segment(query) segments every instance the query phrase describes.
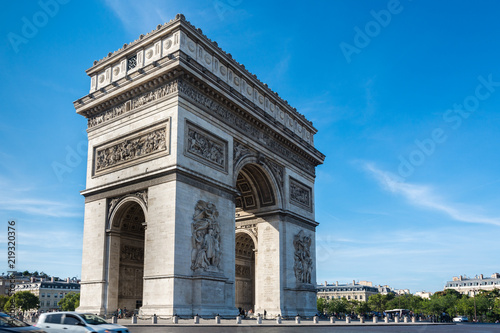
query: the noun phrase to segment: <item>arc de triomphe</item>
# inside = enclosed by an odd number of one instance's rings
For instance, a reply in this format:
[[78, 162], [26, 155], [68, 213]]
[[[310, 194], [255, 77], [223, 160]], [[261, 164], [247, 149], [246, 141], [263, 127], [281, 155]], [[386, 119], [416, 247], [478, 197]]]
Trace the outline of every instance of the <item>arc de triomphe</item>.
[[176, 18], [98, 61], [87, 72], [91, 79], [90, 93], [74, 102], [77, 113], [88, 119], [88, 148], [87, 188], [82, 193], [85, 198], [81, 300], [79, 310], [102, 314], [111, 313], [118, 308], [137, 309], [144, 315], [235, 315], [238, 307], [260, 313], [291, 315], [310, 315], [316, 312], [316, 284], [314, 194], [315, 167], [323, 162], [325, 156], [314, 148], [313, 138], [316, 130], [308, 120], [204, 35], [179, 13]]

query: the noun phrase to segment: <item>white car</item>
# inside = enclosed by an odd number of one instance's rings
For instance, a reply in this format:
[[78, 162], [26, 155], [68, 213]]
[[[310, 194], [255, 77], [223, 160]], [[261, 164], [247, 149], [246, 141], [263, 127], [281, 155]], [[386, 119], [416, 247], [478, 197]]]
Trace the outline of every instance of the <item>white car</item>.
[[453, 322], [468, 322], [468, 318], [465, 316], [460, 316], [453, 318]]
[[101, 333], [129, 333], [129, 331], [126, 327], [116, 324], [109, 323], [100, 317], [89, 313], [65, 312], [52, 312], [50, 313], [45, 313], [41, 314], [38, 321], [35, 326], [49, 333], [65, 332], [66, 333], [87, 333], [92, 332]]

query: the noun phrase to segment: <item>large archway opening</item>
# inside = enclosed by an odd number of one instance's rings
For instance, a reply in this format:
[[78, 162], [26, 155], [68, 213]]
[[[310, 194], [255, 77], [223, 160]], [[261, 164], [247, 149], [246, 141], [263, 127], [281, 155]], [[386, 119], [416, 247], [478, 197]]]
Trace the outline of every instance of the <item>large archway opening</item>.
[[278, 202], [275, 188], [268, 173], [263, 166], [256, 164], [246, 164], [239, 172], [236, 179], [236, 188], [240, 194], [235, 200], [235, 217], [236, 225], [235, 248], [235, 306], [246, 311], [252, 310], [255, 313], [258, 301], [257, 293], [259, 272], [258, 257], [258, 249], [257, 224], [266, 218], [264, 216], [267, 211], [275, 210]]
[[129, 201], [120, 208], [113, 224], [118, 227], [119, 233], [119, 271], [117, 291], [118, 293], [117, 302], [118, 308], [125, 309], [129, 312], [142, 306], [143, 288], [144, 264], [145, 219], [145, 215], [141, 206], [133, 201]]

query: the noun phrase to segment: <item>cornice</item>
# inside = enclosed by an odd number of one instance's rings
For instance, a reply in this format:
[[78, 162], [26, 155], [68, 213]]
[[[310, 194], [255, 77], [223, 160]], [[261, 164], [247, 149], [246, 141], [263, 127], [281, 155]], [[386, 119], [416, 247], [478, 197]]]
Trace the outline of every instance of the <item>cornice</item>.
[[[134, 82], [143, 78], [145, 74], [156, 72], [163, 63], [176, 58], [177, 52], [184, 53], [189, 61], [194, 60], [216, 75], [233, 89], [238, 90], [244, 95], [243, 89], [250, 89], [246, 98], [253, 99], [257, 106], [263, 109], [277, 107], [279, 112], [284, 112], [289, 115], [290, 128], [307, 129], [307, 136], [306, 141], [313, 145], [313, 136], [317, 131], [309, 121], [286, 101], [242, 65], [233, 59], [231, 54], [224, 51], [213, 41], [203, 34], [202, 30], [193, 26], [182, 14], [177, 14], [174, 19], [162, 25], [158, 25], [156, 29], [128, 44], [98, 61], [95, 61], [93, 66], [86, 71], [92, 80], [90, 94], [78, 100], [74, 104], [77, 112], [81, 114], [79, 109], [86, 108], [88, 103], [98, 103], [102, 99], [106, 99], [102, 108], [110, 107], [114, 102], [107, 100], [118, 88], [134, 86]], [[132, 69], [128, 69], [127, 59], [134, 56], [138, 60], [138, 65]], [[219, 71], [219, 66], [224, 73], [223, 76]], [[262, 101], [261, 106], [257, 101]], [[242, 84], [236, 84], [236, 80]], [[205, 58], [208, 63], [203, 62]], [[94, 111], [99, 112], [99, 108]], [[234, 78], [234, 82], [230, 79]]]

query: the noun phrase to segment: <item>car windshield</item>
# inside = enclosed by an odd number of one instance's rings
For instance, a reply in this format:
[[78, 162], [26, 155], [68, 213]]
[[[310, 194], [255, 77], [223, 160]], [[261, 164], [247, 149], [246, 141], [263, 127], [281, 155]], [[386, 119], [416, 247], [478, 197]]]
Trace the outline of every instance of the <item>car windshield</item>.
[[24, 327], [31, 326], [19, 320], [6, 315], [1, 315], [0, 318], [0, 327]]
[[103, 319], [102, 318], [92, 314], [79, 314], [84, 320], [87, 324], [94, 325], [107, 324], [107, 322]]

